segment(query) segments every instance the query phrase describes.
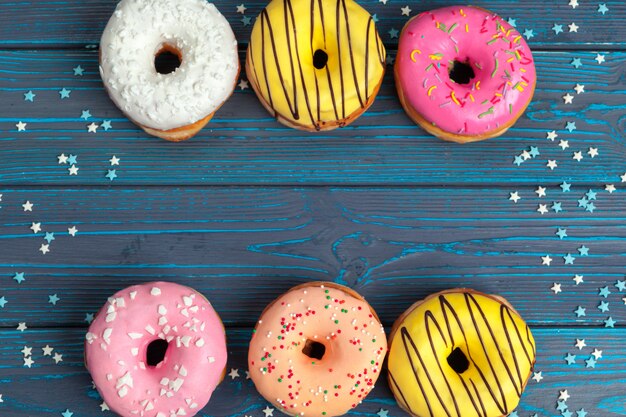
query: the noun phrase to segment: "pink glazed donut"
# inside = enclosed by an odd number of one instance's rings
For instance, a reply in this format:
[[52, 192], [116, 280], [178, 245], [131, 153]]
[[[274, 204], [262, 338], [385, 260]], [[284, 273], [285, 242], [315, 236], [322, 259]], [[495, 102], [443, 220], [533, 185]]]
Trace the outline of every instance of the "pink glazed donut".
[[86, 334], [85, 353], [85, 363], [100, 394], [111, 410], [124, 417], [160, 417], [193, 416], [207, 404], [213, 391], [223, 378], [227, 359], [225, 332], [220, 318], [207, 300], [195, 290], [175, 283], [154, 282], [127, 288], [113, 295], [99, 312]]
[[394, 69], [396, 85], [401, 103], [411, 119], [430, 133], [442, 139], [461, 143], [477, 141], [501, 135], [523, 114], [533, 96], [536, 80], [534, 61], [528, 45], [519, 33], [500, 17], [489, 11], [473, 6], [451, 6], [419, 14], [407, 22], [400, 37], [398, 51]]

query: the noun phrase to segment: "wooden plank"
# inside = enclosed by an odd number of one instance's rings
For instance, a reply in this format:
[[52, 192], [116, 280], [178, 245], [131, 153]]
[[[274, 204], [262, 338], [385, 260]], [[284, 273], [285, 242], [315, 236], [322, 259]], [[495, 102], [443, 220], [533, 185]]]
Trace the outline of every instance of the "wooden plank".
[[[560, 415], [556, 408], [560, 390], [567, 390], [570, 397], [566, 403], [572, 413], [583, 408], [592, 416], [623, 416], [626, 399], [626, 368], [622, 365], [626, 359], [623, 349], [623, 341], [626, 337], [626, 329], [532, 328], [538, 349], [536, 370], [541, 371], [544, 378], [541, 382], [530, 381], [517, 410], [519, 416], [529, 416], [536, 412], [540, 416]], [[4, 402], [0, 404], [0, 412], [11, 417], [31, 417], [35, 415], [59, 415], [67, 409], [80, 417], [113, 416], [111, 412], [100, 412], [101, 399], [92, 387], [91, 380], [83, 364], [83, 342], [85, 329], [55, 329], [29, 330], [22, 333], [6, 330], [0, 331], [3, 342], [0, 348], [0, 367], [2, 374], [0, 389]], [[235, 378], [226, 377], [215, 392], [210, 402], [200, 415], [219, 416], [249, 415], [260, 417], [268, 403], [257, 393], [251, 380], [245, 379], [246, 360], [250, 329], [229, 329], [227, 334], [229, 354], [227, 369], [237, 369], [240, 376]], [[381, 408], [388, 411], [389, 416], [402, 416], [406, 415], [396, 404], [389, 390], [384, 373], [369, 397], [351, 413], [374, 417]], [[584, 361], [590, 357], [594, 348], [603, 351], [594, 368], [586, 368]], [[62, 353], [62, 362], [56, 364], [51, 356], [43, 356], [43, 346], [53, 347], [55, 353]], [[21, 351], [25, 346], [32, 347], [32, 368], [25, 367]], [[576, 355], [576, 363], [568, 366], [563, 358], [568, 352]], [[587, 346], [580, 351], [573, 346], [577, 338], [585, 339]], [[275, 411], [274, 417], [281, 414]]]
[[[373, 107], [350, 127], [326, 133], [305, 133], [282, 126], [270, 118], [250, 89], [238, 90], [211, 122], [196, 138], [184, 143], [174, 144], [148, 136], [122, 116], [106, 95], [97, 71], [97, 54], [89, 51], [0, 51], [0, 87], [5, 101], [0, 118], [0, 139], [3, 144], [3, 160], [0, 169], [0, 181], [5, 184], [105, 185], [111, 182], [105, 177], [112, 154], [122, 158], [114, 184], [393, 184], [474, 184], [555, 182], [565, 178], [571, 181], [593, 183], [616, 180], [623, 172], [626, 53], [610, 53], [601, 66], [594, 61], [595, 54], [590, 52], [542, 52], [536, 54], [539, 77], [537, 92], [527, 112], [504, 137], [462, 146], [444, 142], [426, 134], [408, 119], [398, 102], [390, 70]], [[79, 175], [69, 177], [68, 166], [57, 164], [57, 154], [78, 154]], [[538, 146], [539, 156], [516, 167], [514, 159], [530, 146]], [[565, 150], [546, 139], [546, 132], [554, 130], [570, 144]], [[88, 133], [87, 124], [112, 120], [112, 130]], [[61, 100], [59, 92], [63, 87], [72, 90], [70, 99]], [[72, 69], [80, 64], [86, 71], [84, 76], [74, 76]], [[562, 97], [567, 91], [575, 96], [572, 104], [564, 104]], [[592, 159], [587, 153], [590, 146], [599, 149], [599, 156]], [[576, 70], [571, 64], [573, 57], [581, 58], [583, 66]], [[585, 84], [585, 93], [577, 94], [573, 89], [576, 83]], [[574, 151], [581, 151], [584, 158], [580, 163], [572, 159]], [[559, 167], [552, 172], [545, 164], [553, 158]], [[23, 100], [28, 90], [36, 94], [34, 102]], [[27, 123], [26, 130], [19, 133], [15, 125], [20, 121]], [[93, 116], [87, 120], [81, 119], [82, 110], [89, 110]], [[576, 130], [568, 133], [566, 122], [575, 122]]]
[[[532, 325], [602, 325], [609, 315], [620, 324], [626, 323], [625, 293], [613, 285], [624, 278], [625, 215], [622, 190], [611, 194], [596, 188], [595, 212], [589, 213], [576, 202], [588, 191], [574, 186], [566, 194], [555, 184], [550, 185], [545, 198], [537, 198], [533, 188], [516, 188], [522, 199], [516, 204], [509, 200], [509, 188], [294, 188], [84, 188], [4, 189], [0, 221], [0, 293], [8, 302], [0, 311], [0, 326], [15, 327], [22, 320], [33, 326], [81, 326], [87, 313], [95, 313], [115, 291], [134, 283], [170, 279], [196, 288], [210, 298], [228, 325], [251, 325], [266, 304], [294, 285], [313, 280], [330, 280], [353, 287], [368, 299], [387, 326], [413, 302], [439, 290], [465, 286], [505, 296]], [[55, 233], [47, 254], [40, 253], [46, 232]], [[35, 205], [32, 212], [24, 212], [21, 205], [28, 200]], [[607, 285], [611, 293], [606, 299], [600, 296], [598, 290]], [[597, 308], [601, 301], [609, 302], [610, 310], [604, 313]], [[562, 283], [562, 292], [556, 295], [550, 290], [554, 283]], [[586, 308], [586, 316], [578, 318], [574, 311], [579, 306]], [[549, 212], [542, 216], [537, 210], [539, 204], [547, 204]], [[30, 228], [33, 222], [41, 223], [41, 231], [35, 235]], [[572, 279], [577, 274], [584, 275], [584, 282], [576, 286]], [[16, 272], [25, 272], [24, 283], [13, 279]], [[554, 201], [562, 204], [560, 213], [549, 209]], [[543, 265], [542, 257], [548, 255], [553, 259], [551, 266]], [[48, 301], [53, 293], [61, 299], [56, 306]], [[68, 236], [68, 227], [77, 226], [77, 236]], [[561, 239], [554, 233], [565, 228], [568, 236]], [[578, 251], [583, 245], [590, 249], [585, 257]], [[568, 265], [565, 258], [568, 253], [576, 258]]]
[[[591, 49], [598, 47], [605, 49], [625, 48], [626, 31], [622, 23], [626, 18], [626, 7], [622, 0], [606, 0], [602, 2], [609, 10], [604, 14], [598, 11], [598, 3], [581, 2], [574, 10], [566, 1], [548, 3], [537, 0], [524, 1], [523, 5], [505, 0], [489, 0], [472, 3], [491, 10], [506, 18], [514, 18], [517, 26], [522, 32], [527, 29], [533, 30], [533, 35], [530, 39], [531, 46], [538, 49], [551, 49], [568, 48]], [[80, 46], [98, 43], [103, 29], [115, 7], [117, 0], [73, 0], [61, 2], [50, 0], [27, 1], [1, 0], [0, 5], [0, 48], [33, 47], [42, 48]], [[384, 4], [378, 0], [363, 0], [358, 2], [378, 18], [378, 28], [385, 43], [392, 48], [398, 40], [388, 35], [391, 29], [400, 30], [408, 18], [399, 10], [407, 4], [391, 2]], [[237, 13], [236, 3], [225, 0], [215, 0], [215, 4], [230, 22], [241, 44], [246, 46], [252, 24], [244, 25], [243, 15]], [[411, 4], [411, 17], [422, 11], [450, 5], [452, 3], [467, 4], [463, 1], [431, 0]], [[245, 2], [245, 17], [251, 19], [251, 23], [268, 2], [259, 0]], [[570, 32], [567, 25], [574, 22], [579, 26], [578, 32]], [[557, 34], [552, 29], [555, 24], [561, 24], [565, 32]]]

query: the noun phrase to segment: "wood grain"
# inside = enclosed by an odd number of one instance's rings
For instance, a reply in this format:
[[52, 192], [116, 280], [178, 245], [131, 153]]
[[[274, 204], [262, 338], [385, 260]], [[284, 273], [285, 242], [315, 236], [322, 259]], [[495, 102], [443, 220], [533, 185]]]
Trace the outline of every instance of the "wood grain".
[[[576, 203], [588, 189], [574, 188], [566, 194], [556, 185], [548, 188], [548, 197], [539, 199], [530, 187], [516, 189], [523, 198], [516, 205], [508, 199], [510, 189], [374, 188], [259, 188], [87, 188], [5, 189], [0, 219], [0, 276], [4, 276], [0, 294], [10, 301], [0, 312], [0, 325], [12, 327], [25, 320], [32, 326], [81, 326], [86, 313], [95, 313], [115, 291], [138, 282], [169, 280], [187, 284], [208, 295], [228, 325], [251, 325], [268, 303], [292, 286], [311, 280], [329, 280], [348, 285], [365, 296], [388, 326], [414, 301], [445, 288], [468, 287], [505, 296], [531, 324], [586, 325], [599, 326], [610, 314], [621, 326], [626, 320], [626, 308], [614, 283], [625, 276], [623, 243], [626, 238], [623, 192], [611, 194], [598, 190], [594, 216]], [[609, 313], [601, 313], [596, 307], [602, 299], [597, 290], [607, 284], [611, 290]], [[550, 204], [561, 201], [563, 212], [537, 213], [538, 203]], [[48, 255], [38, 252], [46, 231], [55, 233]], [[57, 293], [61, 300], [56, 308], [48, 303], [48, 295]], [[10, 278], [17, 272], [25, 272], [27, 280], [20, 284]], [[579, 319], [573, 312], [579, 305], [587, 308], [587, 316]], [[32, 213], [22, 211], [21, 203], [28, 200], [35, 204]], [[554, 282], [562, 282], [562, 293], [555, 295], [549, 290]], [[29, 229], [32, 222], [41, 222], [42, 232], [36, 235]], [[577, 287], [572, 280], [574, 274], [584, 274], [585, 282]], [[566, 265], [563, 258], [568, 252], [576, 257], [573, 265]], [[556, 235], [557, 227], [566, 228], [568, 236], [562, 240]], [[554, 259], [551, 266], [542, 265], [541, 257], [548, 254]], [[72, 239], [66, 229], [76, 224], [79, 233]], [[589, 256], [579, 256], [578, 249], [583, 244], [589, 248]]]
[[[593, 329], [532, 328], [538, 348], [536, 371], [541, 371], [544, 378], [541, 382], [530, 381], [517, 410], [519, 416], [528, 416], [534, 413], [544, 416], [561, 415], [555, 409], [560, 390], [567, 389], [571, 398], [566, 402], [572, 412], [584, 408], [590, 415], [610, 417], [624, 415], [626, 399], [626, 368], [622, 365], [626, 359], [623, 349], [623, 341], [626, 337], [626, 329], [613, 329], [609, 332]], [[0, 332], [3, 342], [0, 348], [0, 368], [2, 372], [0, 387], [4, 402], [0, 406], [0, 412], [10, 417], [31, 417], [35, 415], [58, 415], [68, 409], [81, 417], [114, 416], [111, 412], [102, 413], [100, 409], [101, 399], [92, 386], [90, 377], [83, 364], [83, 351], [84, 329], [50, 329], [28, 330], [23, 333], [4, 330]], [[238, 368], [240, 377], [233, 379], [227, 376], [199, 416], [263, 416], [262, 411], [268, 404], [256, 391], [251, 380], [245, 380], [247, 349], [251, 328], [245, 329], [229, 329], [227, 335], [229, 350], [227, 369]], [[374, 417], [381, 408], [388, 410], [389, 417], [406, 415], [395, 403], [383, 374], [370, 396], [350, 414]], [[602, 350], [602, 357], [598, 360], [595, 368], [585, 368], [584, 360], [589, 358], [594, 348]], [[36, 363], [30, 368], [24, 367], [21, 351], [24, 346], [32, 347], [32, 358]], [[50, 356], [43, 356], [42, 348], [47, 345], [63, 355], [63, 361], [57, 365]], [[567, 366], [563, 358], [568, 352], [577, 355], [576, 364]], [[588, 346], [580, 351], [573, 346], [577, 338], [585, 339]], [[280, 417], [280, 413], [275, 411], [273, 416]]]
[[[571, 8], [566, 1], [546, 2], [539, 0], [527, 0], [520, 4], [503, 0], [481, 0], [471, 4], [486, 8], [506, 18], [514, 18], [519, 30], [532, 29], [535, 35], [529, 41], [533, 48], [546, 49], [577, 48], [582, 49], [616, 49], [625, 47], [626, 31], [622, 23], [626, 18], [626, 8], [621, 0], [603, 0], [609, 10], [604, 16], [598, 12], [598, 3], [581, 2], [576, 9]], [[77, 47], [99, 43], [102, 32], [118, 0], [68, 0], [64, 1], [40, 0], [35, 2], [2, 0], [0, 4], [0, 48], [54, 48]], [[432, 0], [424, 2], [396, 3], [392, 1], [385, 5], [377, 0], [362, 0], [358, 3], [379, 17], [378, 28], [386, 45], [392, 46], [397, 43], [397, 38], [391, 38], [388, 31], [393, 28], [399, 31], [409, 17], [402, 15], [400, 8], [409, 3], [412, 10], [411, 17], [423, 11], [454, 4], [465, 5], [467, 1], [455, 0]], [[215, 4], [230, 22], [240, 43], [246, 46], [252, 25], [244, 25], [241, 14], [237, 14], [235, 4], [227, 0], [215, 0]], [[245, 2], [245, 16], [254, 19], [266, 5], [267, 1], [252, 0]], [[567, 25], [573, 21], [580, 27], [578, 32], [569, 33]], [[551, 28], [555, 23], [562, 24], [564, 32], [557, 35]], [[19, 30], [15, 30], [15, 21], [20, 22]]]
[[[106, 176], [109, 158], [114, 154], [122, 159], [114, 185], [151, 184], [196, 185], [263, 184], [416, 184], [475, 184], [483, 186], [499, 183], [531, 184], [560, 181], [563, 177], [580, 184], [620, 180], [616, 175], [624, 173], [624, 131], [626, 127], [625, 90], [626, 53], [616, 52], [608, 55], [606, 64], [597, 65], [591, 52], [540, 52], [535, 54], [539, 76], [535, 97], [525, 115], [501, 138], [461, 146], [436, 139], [412, 123], [399, 104], [389, 70], [374, 106], [351, 126], [327, 133], [307, 134], [280, 125], [263, 109], [251, 89], [238, 90], [203, 131], [189, 142], [174, 144], [148, 136], [122, 116], [104, 91], [97, 70], [97, 54], [89, 51], [0, 51], [0, 90], [6, 99], [0, 110], [0, 136], [4, 156], [0, 169], [0, 183], [5, 184], [79, 185], [110, 184]], [[56, 156], [63, 152], [79, 155], [79, 176], [68, 176], [67, 166], [58, 165]], [[519, 166], [514, 165], [514, 157], [536, 145], [541, 154]], [[563, 150], [546, 139], [546, 132], [556, 130], [562, 139], [568, 140], [570, 148]], [[100, 128], [97, 134], [87, 132], [87, 125], [93, 121], [100, 123], [106, 119], [112, 120], [113, 129], [107, 132]], [[83, 77], [74, 77], [72, 68], [79, 64], [87, 70]], [[72, 89], [70, 99], [61, 100], [58, 91], [62, 88]], [[576, 95], [572, 104], [562, 104], [565, 91]], [[25, 101], [23, 94], [31, 90], [37, 95], [33, 103]], [[589, 147], [599, 148], [599, 156], [591, 160], [587, 153]], [[573, 89], [576, 83], [584, 84], [586, 92], [577, 96]], [[19, 120], [28, 123], [26, 132], [18, 132], [15, 125]], [[576, 70], [571, 64], [573, 57], [580, 57], [584, 65]], [[572, 159], [573, 151], [583, 151], [584, 158], [580, 163]], [[552, 171], [545, 166], [548, 159], [557, 160], [558, 168]], [[575, 121], [577, 129], [570, 133], [565, 128], [567, 121]], [[81, 112], [88, 109], [94, 117], [82, 121]]]

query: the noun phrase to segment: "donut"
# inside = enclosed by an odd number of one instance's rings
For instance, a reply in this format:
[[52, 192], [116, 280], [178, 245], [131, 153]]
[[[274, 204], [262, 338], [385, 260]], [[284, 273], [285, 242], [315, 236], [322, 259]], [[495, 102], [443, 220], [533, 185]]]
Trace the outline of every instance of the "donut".
[[446, 416], [465, 417], [491, 417], [506, 416], [516, 408], [534, 366], [536, 353], [534, 339], [528, 326], [506, 300], [498, 296], [484, 294], [470, 289], [454, 289], [436, 293], [414, 304], [395, 321], [389, 340], [388, 373], [389, 385], [400, 407], [413, 416], [422, 417]]
[[482, 140], [502, 135], [523, 113], [533, 97], [536, 80], [534, 61], [530, 49], [520, 33], [500, 17], [484, 9], [471, 6], [451, 6], [419, 14], [407, 22], [401, 33], [394, 69], [396, 86], [401, 104], [410, 118], [431, 134], [445, 140], [462, 143]]
[[373, 102], [383, 79], [386, 53], [372, 17], [368, 12], [352, 0], [314, 0], [310, 1], [272, 0], [255, 21], [246, 55], [246, 74], [261, 103], [278, 121], [287, 126], [306, 131], [325, 131], [348, 125], [367, 109]]
[[[203, 128], [234, 90], [239, 71], [239, 64], [236, 39], [230, 25], [214, 5], [203, 0], [121, 0], [102, 34], [100, 46], [100, 72], [105, 88], [113, 102], [132, 121], [149, 134], [172, 141], [180, 141], [190, 138]], [[168, 68], [158, 67], [159, 58], [171, 57]]]
[[378, 377], [387, 349], [387, 344], [384, 330], [375, 312], [359, 294], [349, 288], [333, 283], [313, 282], [294, 287], [269, 305], [263, 312], [254, 331], [249, 347], [248, 362], [250, 376], [260, 394], [285, 414], [296, 416], [330, 417], [344, 414], [359, 404], [373, 388]]
[[207, 300], [199, 293], [189, 287], [167, 282], [153, 282], [129, 287], [114, 294], [97, 314], [86, 333], [85, 350], [85, 363], [102, 398], [111, 410], [123, 417], [150, 417], [193, 416], [207, 404], [214, 390], [224, 377], [227, 355], [224, 327], [218, 315]]

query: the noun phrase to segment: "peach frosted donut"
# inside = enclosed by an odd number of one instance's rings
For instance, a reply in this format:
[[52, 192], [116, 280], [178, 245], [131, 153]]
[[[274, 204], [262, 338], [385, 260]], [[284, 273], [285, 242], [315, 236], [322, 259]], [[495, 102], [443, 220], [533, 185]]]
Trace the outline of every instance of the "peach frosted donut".
[[224, 376], [227, 355], [224, 329], [221, 320], [210, 304], [201, 294], [190, 288], [173, 283], [153, 282], [126, 288], [113, 295], [99, 312], [92, 323], [86, 336], [85, 351], [85, 362], [98, 391], [110, 409], [123, 417], [149, 416], [154, 417], [193, 416], [207, 404], [214, 390]]
[[[194, 135], [205, 126], [219, 108], [233, 92], [239, 71], [239, 64], [236, 39], [228, 22], [214, 5], [203, 0], [122, 0], [118, 4], [103, 33], [100, 45], [100, 69], [101, 77], [110, 97], [125, 115], [149, 134], [172, 141], [181, 141]], [[168, 68], [161, 68], [157, 63], [159, 58], [168, 55], [178, 60]]]
[[461, 143], [481, 140], [502, 135], [523, 113], [533, 97], [536, 80], [534, 61], [530, 50], [520, 33], [500, 17], [486, 10], [471, 6], [451, 6], [419, 14], [407, 22], [400, 37], [398, 51], [394, 69], [396, 85], [401, 103], [411, 119], [430, 133], [442, 139]]
[[272, 0], [255, 21], [246, 55], [246, 72], [251, 85], [265, 108], [280, 122], [287, 126], [308, 131], [324, 131], [348, 125], [366, 110], [373, 102], [383, 79], [386, 53], [372, 17], [368, 12], [353, 0]]
[[378, 377], [387, 349], [387, 344], [384, 330], [375, 313], [364, 299], [353, 290], [334, 283], [314, 282], [296, 286], [270, 304], [261, 315], [250, 343], [248, 361], [250, 375], [258, 391], [269, 401], [286, 414], [317, 417], [342, 415], [358, 405], [373, 388]]
[[388, 373], [389, 384], [399, 406], [415, 417], [449, 416], [454, 417], [495, 417], [506, 416], [516, 408], [534, 366], [536, 350], [534, 339], [526, 323], [504, 298], [467, 289], [454, 289], [434, 294], [414, 304], [395, 321], [389, 340]]

